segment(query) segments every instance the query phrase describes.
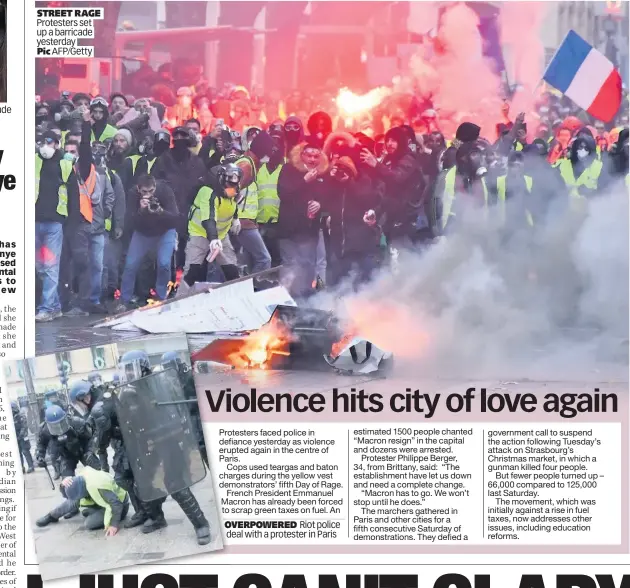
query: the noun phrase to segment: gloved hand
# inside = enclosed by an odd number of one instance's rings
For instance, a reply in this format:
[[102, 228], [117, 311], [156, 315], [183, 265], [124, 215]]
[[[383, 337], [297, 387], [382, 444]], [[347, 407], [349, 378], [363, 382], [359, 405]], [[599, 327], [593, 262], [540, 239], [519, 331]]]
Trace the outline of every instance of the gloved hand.
[[241, 229], [241, 224], [240, 220], [237, 218], [232, 220], [230, 231], [232, 234], [237, 235], [240, 233]]
[[210, 241], [210, 249], [212, 252], [216, 250], [220, 252], [224, 251], [223, 250], [223, 246], [221, 240], [217, 239]]

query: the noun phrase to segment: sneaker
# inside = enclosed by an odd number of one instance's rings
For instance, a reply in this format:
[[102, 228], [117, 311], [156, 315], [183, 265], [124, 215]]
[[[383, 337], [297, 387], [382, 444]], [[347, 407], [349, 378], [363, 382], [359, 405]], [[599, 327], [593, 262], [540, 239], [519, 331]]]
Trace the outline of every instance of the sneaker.
[[148, 534], [156, 531], [167, 526], [167, 523], [164, 517], [162, 517], [155, 519], [147, 519], [144, 523], [142, 530], [142, 534]]
[[65, 316], [74, 318], [75, 317], [82, 317], [89, 316], [89, 313], [85, 311], [78, 307], [75, 307], [65, 313]]
[[39, 527], [45, 527], [52, 523], [57, 523], [58, 519], [54, 517], [49, 513], [42, 517], [38, 519], [37, 518], [36, 525]]
[[112, 305], [110, 313], [115, 315], [117, 314], [121, 314], [126, 312], [130, 309], [122, 302], [119, 301]]
[[204, 526], [196, 529], [195, 530], [197, 538], [198, 545], [206, 545], [211, 542], [212, 538], [209, 526]]
[[100, 304], [92, 304], [92, 303], [87, 307], [87, 311], [88, 311], [90, 315], [104, 315], [108, 314], [108, 311], [104, 305]]
[[48, 312], [43, 311], [39, 311], [35, 316], [35, 321], [38, 322], [49, 322], [53, 320], [54, 320], [53, 314]]
[[60, 310], [50, 313], [52, 318], [51, 320], [54, 320], [63, 317], [63, 312]]
[[34, 472], [34, 468], [32, 467], [31, 467], [26, 470], [26, 474], [30, 474]]

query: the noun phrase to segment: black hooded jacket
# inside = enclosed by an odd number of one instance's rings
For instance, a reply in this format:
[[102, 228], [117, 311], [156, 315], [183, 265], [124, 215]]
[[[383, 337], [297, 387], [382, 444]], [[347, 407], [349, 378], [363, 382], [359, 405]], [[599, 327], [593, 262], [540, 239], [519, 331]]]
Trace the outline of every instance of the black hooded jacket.
[[[286, 120], [284, 124], [285, 150], [286, 155], [288, 156], [293, 148], [304, 140], [304, 130], [302, 122], [300, 118], [296, 116], [289, 116]], [[298, 124], [300, 129], [298, 133], [287, 133], [286, 126], [291, 123]]]
[[407, 132], [400, 127], [394, 127], [387, 132], [386, 140], [391, 137], [398, 142], [398, 149], [394, 154], [385, 156], [383, 162], [379, 162], [374, 169], [375, 176], [384, 183], [383, 212], [387, 215], [385, 227], [390, 228], [395, 224], [402, 223], [412, 220], [413, 212], [412, 204], [417, 202], [421, 195], [422, 174], [419, 162], [414, 154], [409, 150]]

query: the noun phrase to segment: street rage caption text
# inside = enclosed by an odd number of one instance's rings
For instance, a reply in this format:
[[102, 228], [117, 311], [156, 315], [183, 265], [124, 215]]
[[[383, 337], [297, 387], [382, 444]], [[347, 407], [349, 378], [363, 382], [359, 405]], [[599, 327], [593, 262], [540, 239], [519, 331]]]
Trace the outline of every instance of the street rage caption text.
[[[273, 584], [265, 575], [253, 573], [241, 575], [233, 584], [233, 588], [308, 588], [315, 585], [320, 588], [379, 588], [492, 588], [491, 575], [476, 575], [469, 577], [457, 573], [444, 574], [435, 579], [414, 575], [347, 575], [344, 580], [334, 575], [319, 575], [316, 583], [308, 584], [304, 575], [285, 575], [281, 584]], [[112, 575], [80, 576], [79, 588], [219, 588], [219, 579], [218, 575], [181, 575], [176, 577], [160, 573], [140, 579], [138, 575], [126, 575], [115, 579]], [[616, 579], [611, 575], [559, 575], [555, 576], [531, 574], [521, 576], [520, 580], [512, 585], [499, 584], [500, 588], [630, 588], [630, 575], [625, 575], [620, 579]], [[28, 575], [27, 588], [42, 588], [41, 576]]]
[[619, 410], [617, 395], [613, 393], [602, 393], [598, 387], [591, 393], [567, 393], [561, 394], [549, 393], [541, 396], [531, 393], [494, 392], [483, 388], [478, 389], [473, 387], [462, 393], [453, 393], [446, 395], [438, 393], [423, 393], [408, 387], [404, 392], [393, 392], [386, 397], [379, 393], [370, 393], [353, 388], [348, 392], [341, 392], [335, 387], [331, 394], [313, 393], [259, 393], [254, 387], [247, 393], [235, 393], [229, 388], [217, 391], [205, 390], [211, 412], [243, 413], [247, 412], [276, 413], [320, 413], [330, 407], [332, 412], [355, 413], [418, 413], [432, 419], [438, 408], [445, 407], [450, 413], [505, 413], [532, 413], [539, 411], [558, 414], [563, 418], [570, 419], [580, 414], [615, 413]]

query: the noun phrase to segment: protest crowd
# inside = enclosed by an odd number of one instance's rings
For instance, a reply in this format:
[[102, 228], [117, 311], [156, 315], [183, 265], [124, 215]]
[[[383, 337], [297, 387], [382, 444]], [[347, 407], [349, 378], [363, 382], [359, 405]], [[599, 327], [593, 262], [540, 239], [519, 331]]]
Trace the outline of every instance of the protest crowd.
[[377, 268], [387, 267], [396, 251], [411, 250], [419, 254], [461, 227], [469, 208], [494, 220], [490, 229], [528, 235], [553, 219], [553, 214], [580, 214], [585, 202], [609, 191], [615, 182], [628, 186], [628, 107], [625, 99], [615, 119], [606, 123], [595, 119], [564, 96], [549, 90], [539, 92], [532, 112], [511, 112], [511, 95], [502, 99], [493, 128], [475, 118], [476, 103], [465, 113], [449, 112], [419, 92], [389, 90], [371, 103], [351, 111], [329, 86], [315, 95], [295, 90], [285, 97], [231, 85], [215, 90], [205, 83], [194, 86], [169, 86], [155, 71], [152, 85], [145, 80], [136, 86], [142, 97], [119, 93], [108, 96], [66, 93], [36, 102], [36, 179], [37, 321], [51, 321], [64, 316], [116, 313], [168, 297], [199, 282], [224, 282], [252, 273], [261, 289], [278, 277], [270, 268], [279, 266], [280, 279], [295, 299], [304, 300], [320, 287], [333, 288], [350, 276], [355, 288], [368, 281]]

